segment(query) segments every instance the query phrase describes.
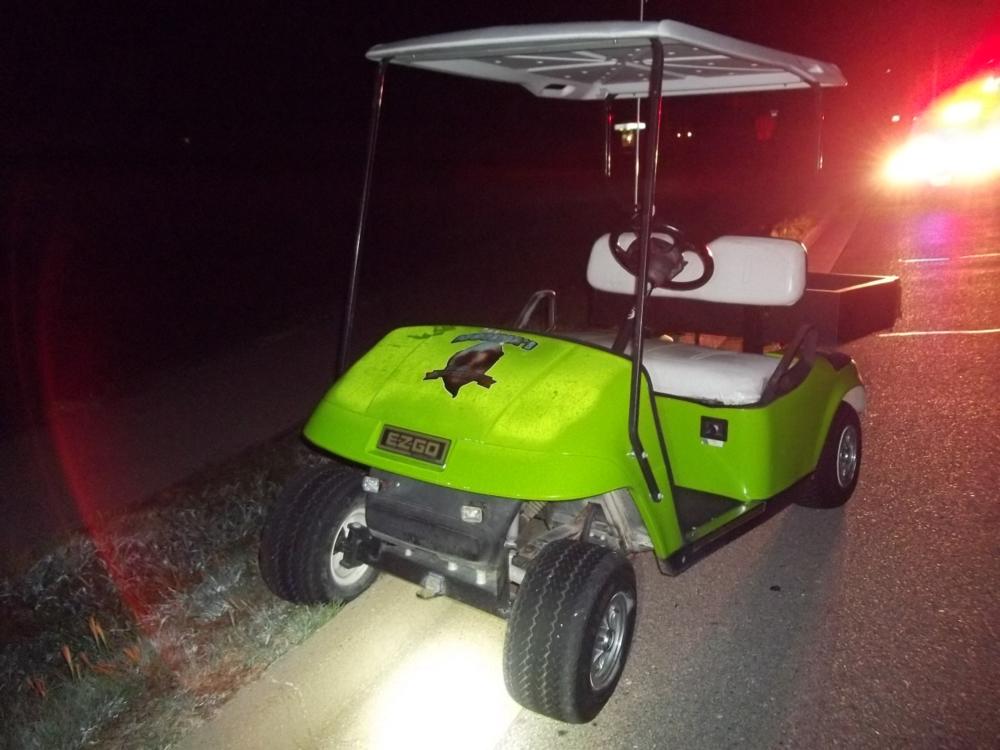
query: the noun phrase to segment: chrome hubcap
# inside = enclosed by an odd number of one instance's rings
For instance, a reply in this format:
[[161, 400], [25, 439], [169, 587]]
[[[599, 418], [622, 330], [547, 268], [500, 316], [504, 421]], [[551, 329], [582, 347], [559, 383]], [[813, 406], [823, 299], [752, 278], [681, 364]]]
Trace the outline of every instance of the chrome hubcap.
[[343, 565], [344, 554], [339, 548], [341, 543], [348, 533], [350, 524], [355, 523], [366, 525], [365, 507], [360, 505], [350, 511], [339, 528], [334, 538], [330, 553], [329, 562], [330, 573], [335, 583], [340, 586], [350, 586], [360, 581], [369, 569], [369, 565], [359, 565], [355, 567], [347, 567]]
[[591, 687], [596, 691], [604, 689], [614, 680], [621, 668], [625, 649], [625, 636], [630, 613], [634, 606], [634, 599], [627, 592], [620, 591], [615, 593], [601, 617], [591, 659], [590, 678]]
[[839, 441], [837, 455], [837, 479], [840, 487], [846, 489], [853, 480], [857, 469], [858, 457], [858, 434], [856, 428], [848, 425], [842, 432]]

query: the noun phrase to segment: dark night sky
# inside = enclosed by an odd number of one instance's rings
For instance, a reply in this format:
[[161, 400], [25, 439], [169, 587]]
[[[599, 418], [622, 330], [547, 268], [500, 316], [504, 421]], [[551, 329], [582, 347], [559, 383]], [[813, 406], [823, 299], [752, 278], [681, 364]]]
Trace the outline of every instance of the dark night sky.
[[[354, 2], [73, 2], [34, 1], [7, 5], [2, 32], [4, 108], [0, 136], [13, 156], [54, 152], [171, 153], [186, 137], [201, 155], [266, 151], [273, 155], [327, 150], [343, 134], [352, 136], [365, 122], [369, 72], [362, 54], [376, 42], [483, 25], [635, 17], [637, 2]], [[741, 2], [710, 0], [654, 0], [647, 4], [647, 18], [673, 18], [757, 42], [839, 63], [860, 97], [910, 95], [913, 77], [927, 76], [936, 63], [944, 80], [953, 73], [1000, 10], [1000, 4], [981, 0], [853, 0], [837, 3], [814, 0]], [[885, 67], [894, 67], [899, 74], [890, 88], [878, 77]]]

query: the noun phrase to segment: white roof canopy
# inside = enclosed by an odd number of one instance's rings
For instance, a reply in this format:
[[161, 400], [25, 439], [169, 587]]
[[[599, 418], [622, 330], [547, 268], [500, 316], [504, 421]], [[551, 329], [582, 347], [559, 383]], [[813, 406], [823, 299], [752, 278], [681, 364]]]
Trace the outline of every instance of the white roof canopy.
[[847, 83], [836, 65], [752, 44], [675, 21], [654, 22], [591, 22], [498, 27], [429, 36], [374, 46], [367, 54], [368, 58], [463, 76], [519, 84], [537, 96], [567, 99], [596, 100], [608, 97], [646, 97], [652, 60], [650, 40], [659, 39], [664, 45], [663, 95], [668, 96], [842, 86]]

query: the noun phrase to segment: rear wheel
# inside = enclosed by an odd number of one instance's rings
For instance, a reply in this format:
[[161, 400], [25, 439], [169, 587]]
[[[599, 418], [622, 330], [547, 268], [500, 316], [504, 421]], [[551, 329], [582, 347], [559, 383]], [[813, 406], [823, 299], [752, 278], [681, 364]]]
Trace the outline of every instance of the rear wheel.
[[545, 546], [527, 570], [511, 612], [504, 647], [504, 676], [508, 691], [514, 699], [530, 710], [564, 722], [585, 723], [594, 718], [608, 701], [620, 678], [630, 647], [636, 619], [636, 586], [633, 568], [624, 557], [606, 548], [574, 540], [558, 540]]
[[344, 562], [343, 545], [351, 524], [365, 525], [365, 507], [360, 474], [342, 467], [326, 465], [305, 470], [291, 480], [277, 498], [264, 524], [259, 553], [259, 561], [262, 577], [273, 593], [286, 600], [298, 603], [317, 603], [337, 600], [348, 601], [358, 596], [374, 581], [378, 571], [367, 565], [347, 566]]
[[841, 403], [834, 416], [814, 474], [807, 484], [805, 495], [800, 504], [810, 507], [832, 508], [844, 505], [853, 493], [858, 481], [862, 455], [862, 436], [860, 420], [854, 408], [846, 403]]

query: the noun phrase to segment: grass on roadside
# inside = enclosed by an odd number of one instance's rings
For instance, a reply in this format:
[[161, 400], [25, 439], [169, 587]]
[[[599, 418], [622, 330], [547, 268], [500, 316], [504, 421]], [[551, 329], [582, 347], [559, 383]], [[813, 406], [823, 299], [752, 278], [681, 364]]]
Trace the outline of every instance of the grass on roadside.
[[804, 241], [808, 234], [819, 224], [819, 219], [814, 213], [806, 212], [785, 219], [773, 225], [769, 236], [799, 241]]
[[256, 561], [257, 541], [267, 507], [289, 475], [317, 459], [293, 436], [284, 436], [164, 492], [142, 508], [105, 522], [95, 537], [81, 533], [44, 556], [21, 575], [0, 581], [0, 722], [4, 727], [0, 747], [53, 750], [82, 747], [166, 748], [211, 715], [237, 688], [256, 677], [267, 665], [334, 615], [336, 606], [298, 607], [279, 601], [260, 582]]

